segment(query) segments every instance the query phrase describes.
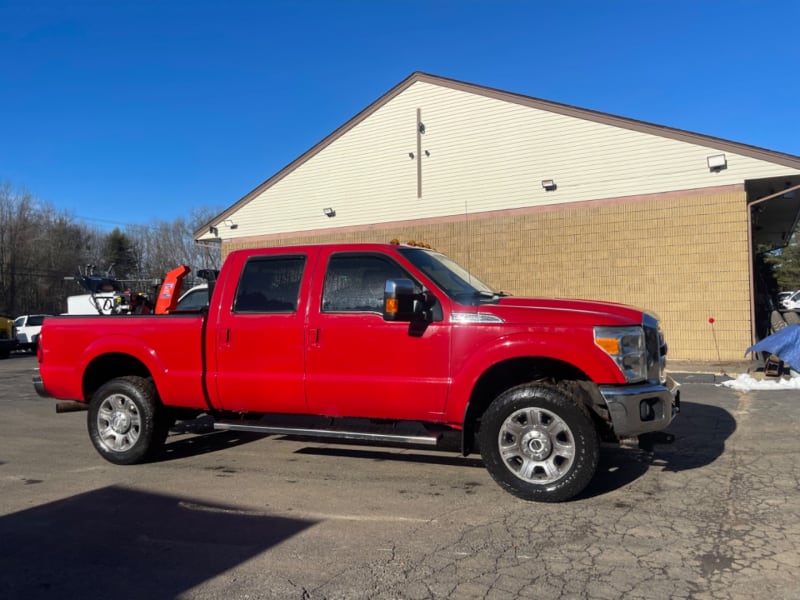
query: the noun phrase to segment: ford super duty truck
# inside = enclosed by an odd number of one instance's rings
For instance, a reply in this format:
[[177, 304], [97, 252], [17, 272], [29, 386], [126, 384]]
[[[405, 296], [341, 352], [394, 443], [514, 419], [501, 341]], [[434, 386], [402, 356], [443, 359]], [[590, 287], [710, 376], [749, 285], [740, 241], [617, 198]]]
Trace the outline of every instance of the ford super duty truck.
[[38, 343], [39, 372], [33, 384], [41, 396], [76, 402], [88, 410], [88, 435], [100, 455], [115, 464], [132, 464], [156, 458], [176, 420], [211, 414], [216, 428], [350, 440], [436, 446], [445, 437], [457, 440], [464, 455], [478, 451], [491, 476], [508, 492], [528, 500], [561, 501], [580, 493], [595, 475], [601, 442], [653, 441], [679, 411], [679, 390], [664, 372], [666, 347], [657, 316], [632, 307], [605, 302], [514, 297], [491, 289], [445, 255], [417, 244], [384, 244], [336, 244], [239, 250], [230, 254], [210, 290], [207, 308], [161, 315], [63, 316], [46, 318]]

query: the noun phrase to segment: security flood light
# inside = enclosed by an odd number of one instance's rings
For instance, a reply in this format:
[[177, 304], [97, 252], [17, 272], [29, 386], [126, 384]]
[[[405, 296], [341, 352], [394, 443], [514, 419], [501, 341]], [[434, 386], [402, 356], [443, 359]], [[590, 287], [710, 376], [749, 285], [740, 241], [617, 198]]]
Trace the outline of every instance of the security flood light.
[[727, 168], [726, 154], [722, 154], [707, 156], [707, 162], [710, 172], [718, 172], [723, 170]]

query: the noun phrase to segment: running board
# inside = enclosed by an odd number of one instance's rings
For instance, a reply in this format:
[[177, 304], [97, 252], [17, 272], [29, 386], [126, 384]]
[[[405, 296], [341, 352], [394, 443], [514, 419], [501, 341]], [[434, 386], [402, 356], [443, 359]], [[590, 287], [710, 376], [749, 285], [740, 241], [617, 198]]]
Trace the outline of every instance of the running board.
[[436, 446], [440, 436], [420, 436], [364, 432], [340, 430], [276, 426], [226, 421], [216, 421], [213, 429], [251, 432], [269, 434], [340, 439], [366, 441], [380, 443], [394, 443]]

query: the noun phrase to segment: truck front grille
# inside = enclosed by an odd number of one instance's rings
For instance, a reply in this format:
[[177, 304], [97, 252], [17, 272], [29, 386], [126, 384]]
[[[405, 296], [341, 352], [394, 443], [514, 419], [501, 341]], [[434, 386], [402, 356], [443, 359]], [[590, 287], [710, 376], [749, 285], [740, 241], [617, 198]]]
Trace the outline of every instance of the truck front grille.
[[667, 347], [657, 319], [653, 315], [645, 314], [643, 321], [647, 355], [647, 378], [650, 383], [662, 383], [664, 379], [665, 356], [667, 351]]

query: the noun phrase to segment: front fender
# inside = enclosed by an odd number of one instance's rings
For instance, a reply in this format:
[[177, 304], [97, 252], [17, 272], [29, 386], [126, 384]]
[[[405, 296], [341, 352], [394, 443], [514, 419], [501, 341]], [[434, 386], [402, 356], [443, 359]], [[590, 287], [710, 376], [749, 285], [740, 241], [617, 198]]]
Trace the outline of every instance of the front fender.
[[467, 348], [454, 348], [453, 383], [447, 410], [447, 422], [460, 423], [463, 419], [473, 391], [480, 377], [489, 369], [506, 361], [518, 359], [548, 359], [562, 362], [584, 373], [588, 379], [597, 384], [625, 384], [624, 377], [611, 357], [595, 344], [592, 332], [557, 331], [520, 332], [496, 337]]

